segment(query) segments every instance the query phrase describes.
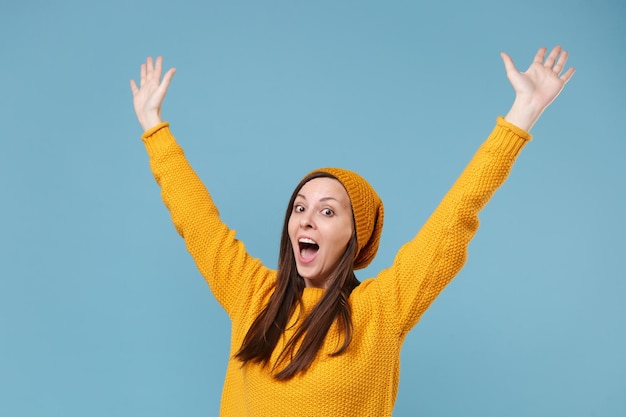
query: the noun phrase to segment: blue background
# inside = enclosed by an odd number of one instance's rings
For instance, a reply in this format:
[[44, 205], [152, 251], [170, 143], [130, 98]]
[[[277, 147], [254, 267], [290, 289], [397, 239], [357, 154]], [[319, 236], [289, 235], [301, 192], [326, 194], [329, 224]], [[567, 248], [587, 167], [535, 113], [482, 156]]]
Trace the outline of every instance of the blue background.
[[128, 83], [148, 55], [163, 54], [166, 66], [178, 68], [164, 107], [164, 116], [217, 202], [224, 218], [256, 257], [275, 268], [282, 217], [291, 190], [304, 174], [318, 166], [335, 165], [359, 171], [377, 188], [386, 206], [386, 223], [378, 259], [358, 277], [367, 279], [389, 264], [398, 248], [415, 234], [513, 98], [498, 52], [505, 50], [525, 70], [539, 46], [565, 45], [578, 72], [532, 131], [534, 139], [521, 156], [511, 176], [481, 215], [482, 226], [471, 246], [469, 262], [407, 338], [395, 416], [626, 416], [626, 250], [625, 191], [626, 3], [617, 0], [439, 1], [223, 1], [2, 1], [0, 8], [0, 115], [3, 129], [0, 146], [0, 416], [216, 416], [228, 352], [229, 324], [172, 227], [151, 174], [135, 117]]

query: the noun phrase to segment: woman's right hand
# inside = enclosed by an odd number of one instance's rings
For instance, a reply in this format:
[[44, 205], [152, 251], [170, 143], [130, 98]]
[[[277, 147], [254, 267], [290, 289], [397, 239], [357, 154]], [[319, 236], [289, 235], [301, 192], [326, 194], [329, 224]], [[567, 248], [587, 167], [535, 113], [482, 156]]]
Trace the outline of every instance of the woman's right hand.
[[145, 131], [153, 127], [162, 122], [161, 115], [161, 109], [167, 90], [176, 70], [172, 68], [167, 71], [161, 81], [162, 65], [162, 57], [160, 56], [153, 62], [152, 57], [148, 57], [145, 63], [141, 65], [139, 88], [133, 79], [129, 82], [133, 96], [133, 101], [134, 107], [139, 123]]

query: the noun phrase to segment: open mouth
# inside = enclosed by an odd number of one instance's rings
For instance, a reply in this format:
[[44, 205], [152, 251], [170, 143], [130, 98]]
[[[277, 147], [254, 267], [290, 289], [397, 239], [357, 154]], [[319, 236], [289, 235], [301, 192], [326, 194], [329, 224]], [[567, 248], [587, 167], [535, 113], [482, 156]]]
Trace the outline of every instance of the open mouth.
[[300, 255], [303, 260], [309, 260], [313, 259], [319, 250], [319, 246], [316, 242], [311, 239], [307, 238], [301, 238], [298, 242], [299, 247]]

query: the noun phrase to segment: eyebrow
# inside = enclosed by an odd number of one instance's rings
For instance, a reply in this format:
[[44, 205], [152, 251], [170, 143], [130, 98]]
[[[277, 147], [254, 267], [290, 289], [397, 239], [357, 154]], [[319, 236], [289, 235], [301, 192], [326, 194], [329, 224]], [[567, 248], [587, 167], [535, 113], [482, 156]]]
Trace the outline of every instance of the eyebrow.
[[[329, 197], [324, 197], [319, 200], [319, 201], [324, 202], [324, 201], [333, 200], [337, 202], [337, 203], [341, 203], [339, 200], [333, 197], [327, 196]], [[301, 197], [302, 199], [307, 200], [307, 198], [302, 194], [297, 194], [297, 197]]]

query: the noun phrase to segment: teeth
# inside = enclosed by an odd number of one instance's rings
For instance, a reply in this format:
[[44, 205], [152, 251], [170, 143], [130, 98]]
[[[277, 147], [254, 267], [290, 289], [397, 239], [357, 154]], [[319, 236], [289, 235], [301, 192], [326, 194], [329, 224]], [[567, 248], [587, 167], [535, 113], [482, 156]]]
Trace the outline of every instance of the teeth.
[[316, 242], [309, 238], [300, 238], [299, 241], [301, 243], [312, 244], [316, 244]]

